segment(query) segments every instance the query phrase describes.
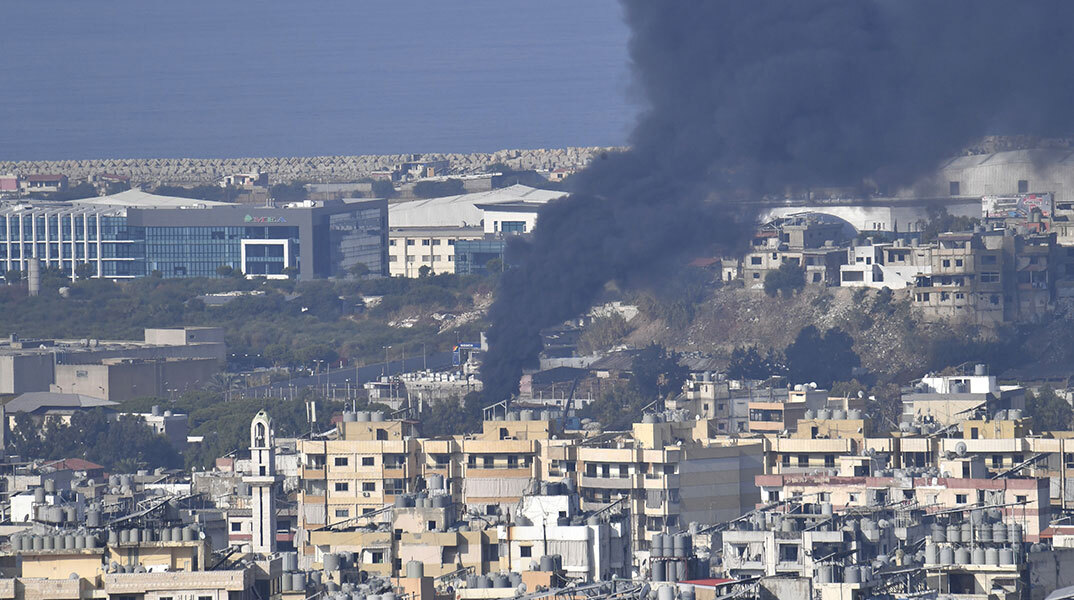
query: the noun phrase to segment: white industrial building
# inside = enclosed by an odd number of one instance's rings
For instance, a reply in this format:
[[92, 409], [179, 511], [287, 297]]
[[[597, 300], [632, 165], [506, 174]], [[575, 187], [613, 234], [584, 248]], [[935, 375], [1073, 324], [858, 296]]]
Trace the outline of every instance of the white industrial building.
[[429, 267], [429, 274], [456, 273], [455, 243], [459, 241], [474, 241], [519, 233], [531, 233], [535, 225], [539, 209], [547, 202], [565, 196], [563, 191], [545, 190], [522, 185], [515, 185], [489, 191], [396, 203], [389, 206], [389, 271], [391, 276], [418, 277], [423, 267]]

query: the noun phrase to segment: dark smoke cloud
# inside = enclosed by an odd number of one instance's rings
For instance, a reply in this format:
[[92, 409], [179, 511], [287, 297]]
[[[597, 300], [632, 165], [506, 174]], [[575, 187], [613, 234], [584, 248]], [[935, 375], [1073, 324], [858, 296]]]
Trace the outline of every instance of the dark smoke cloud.
[[574, 194], [543, 209], [532, 241], [511, 247], [517, 266], [506, 273], [491, 312], [490, 351], [482, 368], [487, 398], [499, 400], [515, 392], [523, 366], [533, 364], [540, 350], [539, 330], [583, 313], [606, 283], [661, 271], [677, 259], [715, 244], [733, 251], [751, 228], [750, 199], [820, 185], [872, 186], [878, 190], [908, 184], [983, 134], [1069, 135], [1074, 129], [1074, 34], [1074, 2], [1067, 0], [733, 0], [681, 1], [625, 0], [625, 17], [632, 31], [630, 53], [636, 80], [648, 105], [631, 137], [631, 151], [598, 162], [584, 172]]

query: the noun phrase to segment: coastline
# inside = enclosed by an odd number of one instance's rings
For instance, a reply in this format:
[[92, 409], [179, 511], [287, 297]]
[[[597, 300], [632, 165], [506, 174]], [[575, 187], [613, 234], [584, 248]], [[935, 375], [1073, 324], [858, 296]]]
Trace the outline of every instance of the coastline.
[[369, 176], [376, 171], [388, 170], [403, 162], [448, 160], [452, 175], [468, 175], [482, 173], [488, 165], [503, 163], [520, 170], [544, 170], [582, 168], [601, 153], [622, 150], [618, 147], [570, 147], [554, 149], [510, 149], [487, 153], [432, 153], [381, 155], [292, 157], [106, 159], [37, 161], [0, 161], [0, 174], [13, 174], [24, 176], [35, 174], [63, 174], [74, 180], [82, 180], [94, 175], [108, 174], [129, 176], [132, 185], [155, 184], [191, 184], [214, 183], [226, 175], [261, 171], [268, 174], [271, 183], [302, 181], [313, 183], [331, 183], [352, 182]]

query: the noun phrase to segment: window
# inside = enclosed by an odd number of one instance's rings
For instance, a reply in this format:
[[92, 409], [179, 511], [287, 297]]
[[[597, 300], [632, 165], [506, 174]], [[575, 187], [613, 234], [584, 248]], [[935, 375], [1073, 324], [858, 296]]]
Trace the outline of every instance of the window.
[[349, 518], [349, 509], [336, 509], [334, 512], [334, 516], [338, 518]]
[[396, 244], [396, 240], [392, 239], [390, 240], [389, 241], [389, 246], [395, 246]]
[[375, 482], [362, 482], [362, 492], [371, 492], [375, 491]]
[[955, 262], [955, 266], [958, 267], [962, 267], [964, 263], [963, 259], [956, 259]]
[[494, 468], [494, 457], [490, 456], [484, 456], [483, 459], [483, 464], [484, 468], [489, 469]]
[[950, 265], [951, 261], [949, 259], [946, 259], [942, 260], [942, 266], [945, 268], [950, 267]]
[[798, 558], [798, 546], [795, 544], [779, 544], [779, 558], [780, 562], [797, 562]]
[[982, 272], [980, 278], [981, 283], [995, 283], [999, 282], [999, 273], [995, 272]]
[[241, 523], [239, 522], [232, 522], [230, 528], [231, 532], [241, 532]]
[[808, 455], [802, 454], [804, 455], [799, 455], [798, 460], [798, 467], [809, 467], [809, 459]]
[[966, 504], [967, 500], [967, 494], [956, 494], [956, 503], [959, 504]]
[[428, 520], [427, 523], [427, 530], [430, 531], [435, 531], [437, 528], [437, 522], [434, 520]]
[[759, 256], [752, 256], [750, 260], [751, 261], [751, 265], [761, 265], [762, 263], [762, 258]]
[[532, 546], [520, 546], [520, 557], [525, 558], [532, 557]]
[[367, 457], [362, 457], [362, 463], [361, 461], [362, 466], [374, 466], [374, 457], [370, 456], [365, 456]]
[[989, 254], [980, 256], [982, 265], [993, 265], [997, 264], [997, 256], [993, 254]]
[[1018, 188], [1018, 193], [1024, 194], [1029, 192], [1029, 184], [1028, 180], [1019, 180], [1017, 184]]
[[373, 564], [383, 564], [384, 560], [384, 551], [374, 551], [370, 553], [370, 562]]
[[378, 428], [376, 431], [376, 440], [381, 441], [388, 441], [388, 434], [386, 430]]
[[341, 467], [348, 465], [348, 457], [334, 457], [334, 466]]
[[422, 240], [422, 245], [425, 246], [429, 246], [430, 244], [430, 240], [426, 239]]
[[1023, 495], [1016, 495], [1015, 500], [1016, 504], [1025, 504], [1027, 501], [1027, 496]]
[[345, 492], [349, 490], [349, 484], [346, 482], [336, 482], [334, 485], [334, 490], [337, 492]]
[[415, 245], [415, 241], [411, 239], [407, 239], [409, 240], [406, 240], [406, 245], [409, 246]]
[[956, 181], [950, 181], [949, 184], [949, 196], [960, 196], [960, 182]]
[[825, 455], [825, 467], [830, 468], [835, 467], [835, 455]]
[[768, 501], [771, 502], [779, 501], [779, 496], [780, 492], [777, 490], [771, 490], [767, 492], [768, 497]]
[[437, 239], [435, 239], [431, 241], [431, 245], [435, 246], [439, 246], [441, 244], [441, 240]]
[[526, 230], [526, 225], [524, 221], [505, 221], [501, 223], [501, 231], [504, 233], [524, 233]]

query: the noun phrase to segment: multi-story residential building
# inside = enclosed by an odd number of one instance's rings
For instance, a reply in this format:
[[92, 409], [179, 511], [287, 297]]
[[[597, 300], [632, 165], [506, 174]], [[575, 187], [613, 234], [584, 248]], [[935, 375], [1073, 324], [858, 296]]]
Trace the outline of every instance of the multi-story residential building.
[[805, 417], [807, 412], [825, 409], [828, 404], [828, 390], [818, 389], [813, 385], [797, 385], [794, 389], [782, 390], [767, 388], [752, 391], [748, 402], [749, 420], [749, 431], [755, 433], [776, 433], [794, 431], [799, 421]]
[[748, 405], [750, 398], [747, 391], [741, 387], [742, 382], [719, 379], [709, 372], [698, 375], [694, 375], [684, 383], [682, 394], [668, 401], [667, 408], [674, 410], [685, 409], [690, 416], [709, 420], [713, 425], [714, 432], [718, 435], [748, 433]]
[[459, 227], [455, 228], [435, 227], [392, 227], [389, 232], [389, 272], [391, 276], [408, 277], [418, 277], [422, 267], [428, 267], [427, 274], [436, 275], [456, 272], [456, 244], [460, 241], [482, 240], [485, 236], [481, 227]]
[[993, 325], [999, 323], [1040, 319], [1054, 307], [1057, 275], [1067, 270], [1065, 253], [1055, 244], [1055, 234], [1029, 235], [1008, 235], [1002, 228], [985, 232], [941, 234], [932, 252], [932, 269], [917, 275], [912, 297], [913, 305], [925, 319]]
[[1004, 323], [1006, 314], [1003, 275], [1005, 267], [1005, 255], [1002, 250], [1003, 232], [997, 231], [984, 235], [977, 233], [942, 233], [932, 254], [931, 272], [917, 276], [912, 297], [913, 305], [927, 320], [943, 319], [983, 324]]
[[[298, 524], [300, 541], [305, 555], [313, 552], [308, 536], [311, 531], [324, 530], [339, 524], [365, 524], [374, 518], [370, 515], [393, 503], [396, 497], [414, 491], [421, 472], [418, 456], [419, 444], [414, 438], [414, 422], [400, 420], [386, 420], [383, 413], [345, 413], [343, 422], [338, 424], [339, 439], [303, 440], [298, 441], [298, 452], [304, 458], [298, 500], [302, 508]], [[332, 540], [323, 542], [332, 545]]]
[[631, 435], [593, 444], [581, 443], [577, 448], [577, 479], [583, 510], [597, 510], [615, 505], [627, 508], [633, 520], [631, 526], [634, 552], [647, 550], [654, 534], [676, 528], [684, 528], [691, 522], [716, 522], [735, 518], [759, 500], [751, 477], [761, 471], [763, 449], [760, 439], [709, 438], [709, 421], [667, 422], [649, 414], [642, 422], [634, 424]]
[[924, 377], [902, 396], [903, 421], [910, 422], [923, 417], [945, 426], [972, 419], [972, 412], [980, 410], [989, 415], [994, 414], [998, 411], [1021, 410], [1025, 409], [1025, 389], [1015, 385], [999, 385], [995, 376], [989, 375], [985, 365], [976, 365], [971, 373], [955, 375], [931, 375]]
[[845, 287], [858, 287], [902, 289], [913, 285], [917, 276], [931, 272], [931, 246], [907, 245], [902, 238], [892, 243], [857, 245], [852, 245], [847, 248], [848, 262], [840, 267], [840, 286]]

